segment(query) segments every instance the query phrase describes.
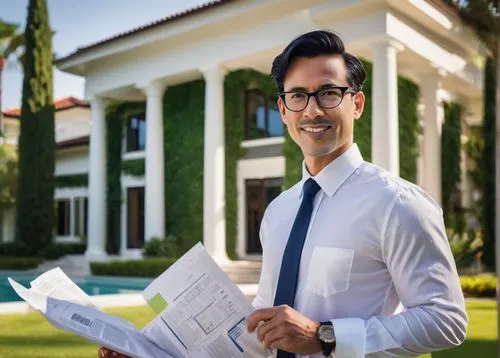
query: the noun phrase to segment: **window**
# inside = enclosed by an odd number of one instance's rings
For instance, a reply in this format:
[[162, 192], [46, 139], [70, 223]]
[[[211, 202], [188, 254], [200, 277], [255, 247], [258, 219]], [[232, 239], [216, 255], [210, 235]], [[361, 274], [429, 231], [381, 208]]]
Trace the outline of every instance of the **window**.
[[245, 106], [246, 110], [245, 119], [245, 139], [254, 139], [272, 137], [279, 137], [283, 136], [283, 125], [279, 111], [275, 100], [266, 96], [258, 89], [247, 90], [245, 94]]
[[60, 199], [56, 201], [56, 208], [57, 212], [56, 223], [56, 236], [70, 236], [78, 238], [85, 237], [87, 236], [88, 205], [88, 201], [87, 197], [73, 197], [75, 198]]
[[261, 222], [265, 210], [271, 201], [277, 197], [281, 192], [283, 180], [282, 178], [268, 178], [266, 179], [250, 179], [245, 181], [246, 187], [247, 227], [246, 250], [246, 254], [262, 254], [262, 249], [259, 235]]
[[145, 113], [140, 115], [136, 115], [129, 117], [126, 123], [126, 148], [127, 152], [140, 151], [145, 150], [146, 130], [146, 126]]
[[139, 187], [135, 188], [127, 188], [127, 248], [130, 249], [142, 248], [144, 245], [144, 228], [145, 223], [144, 210], [144, 196], [145, 194], [144, 187]]
[[57, 236], [70, 236], [70, 212], [71, 214], [70, 205], [70, 199], [63, 199], [61, 200], [57, 200], [57, 218], [56, 222], [57, 228]]
[[87, 219], [88, 207], [88, 199], [85, 197], [76, 197], [74, 200], [74, 236], [81, 237], [87, 237], [87, 223], [88, 217]]

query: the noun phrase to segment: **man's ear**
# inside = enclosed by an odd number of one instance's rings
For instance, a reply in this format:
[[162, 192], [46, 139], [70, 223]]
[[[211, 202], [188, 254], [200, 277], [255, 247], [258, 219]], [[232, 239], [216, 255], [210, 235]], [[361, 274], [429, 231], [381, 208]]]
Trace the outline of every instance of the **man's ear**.
[[277, 103], [281, 117], [283, 123], [286, 125], [285, 116], [286, 112], [286, 108], [283, 101], [281, 97], [279, 97], [277, 101]]
[[354, 116], [355, 119], [359, 119], [361, 116], [363, 112], [365, 102], [365, 98], [366, 99], [364, 94], [361, 90], [360, 92], [357, 92], [354, 96], [354, 103], [355, 107]]

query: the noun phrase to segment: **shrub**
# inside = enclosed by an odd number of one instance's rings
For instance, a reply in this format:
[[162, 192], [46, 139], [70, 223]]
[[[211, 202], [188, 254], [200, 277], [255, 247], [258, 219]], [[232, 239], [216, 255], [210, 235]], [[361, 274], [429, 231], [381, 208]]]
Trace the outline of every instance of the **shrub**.
[[477, 232], [471, 231], [460, 234], [451, 229], [447, 229], [447, 233], [449, 242], [456, 264], [458, 268], [466, 268], [471, 266], [478, 258], [483, 249], [483, 242], [479, 231]]
[[44, 261], [42, 258], [34, 257], [2, 257], [0, 260], [0, 269], [9, 270], [25, 270], [35, 268]]
[[93, 275], [110, 276], [146, 277], [156, 277], [161, 274], [177, 260], [173, 258], [149, 258], [151, 259], [136, 260], [114, 261], [109, 263], [93, 262], [90, 263], [91, 271]]
[[11, 257], [30, 256], [29, 251], [25, 244], [24, 244], [20, 242], [9, 242], [7, 243], [0, 243], [0, 257], [4, 257], [9, 256]]
[[481, 276], [464, 276], [460, 277], [461, 286], [465, 296], [486, 297], [494, 297], [496, 294], [497, 277], [493, 276], [479, 275]]
[[56, 260], [66, 255], [70, 254], [74, 254], [79, 255], [84, 253], [86, 249], [86, 244], [82, 243], [53, 243], [43, 249], [40, 255], [42, 257], [49, 260]]
[[145, 243], [144, 248], [143, 254], [147, 257], [160, 257], [175, 258], [179, 253], [179, 247], [178, 240], [174, 235], [169, 235], [163, 238], [154, 237]]

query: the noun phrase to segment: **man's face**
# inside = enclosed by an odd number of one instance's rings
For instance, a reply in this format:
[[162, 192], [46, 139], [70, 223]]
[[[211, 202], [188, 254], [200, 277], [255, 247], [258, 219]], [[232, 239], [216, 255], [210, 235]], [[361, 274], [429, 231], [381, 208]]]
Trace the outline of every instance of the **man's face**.
[[[334, 159], [352, 144], [353, 128], [353, 121], [360, 117], [363, 109], [364, 101], [364, 96], [363, 92], [357, 93], [346, 92], [340, 105], [332, 109], [326, 109], [321, 107], [314, 96], [311, 96], [306, 108], [298, 112], [287, 109], [281, 97], [277, 102], [284, 122], [292, 139], [300, 146], [306, 160], [320, 157], [328, 162]], [[347, 69], [342, 57], [338, 55], [325, 55], [312, 58], [297, 58], [292, 61], [285, 76], [284, 87], [284, 92], [299, 90], [311, 92], [331, 86], [350, 87], [347, 78]], [[287, 103], [290, 108], [291, 96], [287, 95]], [[325, 98], [328, 98], [330, 92], [326, 92]]]

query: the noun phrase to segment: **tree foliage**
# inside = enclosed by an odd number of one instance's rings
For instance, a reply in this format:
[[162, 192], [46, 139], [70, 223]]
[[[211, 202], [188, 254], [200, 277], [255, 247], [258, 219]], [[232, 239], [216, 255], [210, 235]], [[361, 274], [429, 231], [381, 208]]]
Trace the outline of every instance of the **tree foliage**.
[[10, 208], [14, 205], [17, 189], [18, 161], [18, 157], [16, 148], [8, 144], [1, 144], [0, 147], [0, 212], [6, 209]]
[[494, 57], [487, 60], [484, 72], [484, 105], [483, 132], [484, 144], [479, 168], [482, 172], [482, 209], [480, 217], [484, 243], [484, 250], [483, 261], [488, 268], [493, 268], [495, 264], [495, 160], [495, 132], [497, 87], [498, 59], [498, 51], [500, 40], [500, 1], [496, 0], [444, 0], [447, 4], [455, 9], [463, 20], [474, 29], [478, 37], [487, 45]]
[[25, 244], [30, 250], [32, 254], [38, 253], [52, 241], [55, 215], [54, 208], [54, 187], [55, 141], [53, 93], [52, 55], [51, 30], [49, 24], [47, 4], [45, 0], [30, 0], [28, 7], [28, 17], [24, 36], [26, 41], [26, 60], [23, 64], [24, 70], [20, 124], [19, 149], [19, 168], [15, 239]]

